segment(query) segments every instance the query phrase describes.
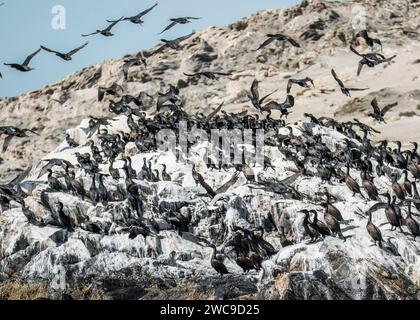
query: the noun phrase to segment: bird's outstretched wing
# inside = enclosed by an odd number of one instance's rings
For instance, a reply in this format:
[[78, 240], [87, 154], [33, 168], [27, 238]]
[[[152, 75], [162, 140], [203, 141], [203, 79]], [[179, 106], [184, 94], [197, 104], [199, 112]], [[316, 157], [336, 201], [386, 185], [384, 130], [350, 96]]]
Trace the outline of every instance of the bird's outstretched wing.
[[24, 180], [29, 173], [32, 169], [32, 167], [28, 167], [27, 169], [22, 172], [15, 178], [6, 185], [12, 187], [15, 186]]
[[148, 56], [150, 57], [156, 54], [163, 52], [168, 46], [167, 44], [164, 44], [158, 48], [154, 51], [149, 54]]
[[200, 75], [200, 73], [196, 73], [190, 74], [184, 72], [183, 74], [186, 76], [190, 77], [194, 77]]
[[88, 45], [88, 42], [86, 42], [86, 43], [77, 48], [74, 49], [69, 52], [68, 51], [68, 55], [72, 56], [73, 55]]
[[219, 113], [220, 111], [224, 105], [224, 102], [222, 102], [214, 111], [207, 116], [206, 121], [208, 122], [217, 115], [218, 111]]
[[333, 76], [336, 81], [340, 86], [340, 87], [344, 87], [344, 83], [339, 79], [334, 69], [332, 69], [331, 72]]
[[33, 53], [28, 56], [22, 65], [24, 66], [28, 66], [30, 62], [41, 50], [41, 48], [39, 49]]
[[4, 141], [2, 151], [3, 153], [6, 152], [9, 145], [11, 141], [14, 137], [13, 135], [10, 135], [6, 137]]
[[259, 84], [258, 80], [255, 79], [252, 84], [251, 87], [251, 93], [254, 98], [258, 100], [259, 100], [259, 92], [258, 87], [259, 89]]
[[278, 91], [276, 90], [268, 94], [259, 100], [260, 105], [261, 104], [268, 98], [273, 94]]
[[225, 184], [218, 189], [216, 190], [216, 194], [219, 194], [224, 193], [238, 181], [240, 174], [239, 176], [239, 172], [236, 172]]
[[350, 50], [357, 55], [361, 57], [364, 57], [357, 51], [356, 50], [353, 46], [352, 46], [350, 46]]
[[175, 41], [180, 42], [184, 41], [188, 39], [195, 34], [195, 31], [193, 31], [193, 32], [185, 36], [180, 37], [176, 39], [175, 40]]
[[179, 23], [175, 21], [174, 21], [172, 22], [161, 32], [158, 34], [161, 34], [167, 31], [172, 28]]
[[288, 94], [291, 92], [292, 86], [297, 82], [293, 79], [289, 79], [287, 85], [287, 94]]
[[364, 91], [369, 90], [369, 88], [346, 88], [350, 91]]
[[119, 19], [114, 21], [105, 29], [103, 30], [106, 31], [111, 31], [112, 28], [118, 23], [124, 19], [124, 17], [122, 17]]
[[147, 14], [152, 10], [159, 4], [157, 3], [151, 7], [150, 8], [145, 10], [141, 12], [134, 17], [139, 18], [140, 18]]
[[290, 43], [295, 47], [296, 47], [300, 48], [300, 44], [295, 40], [292, 38], [288, 36], [287, 39], [289, 42]]
[[357, 76], [359, 76], [363, 68], [364, 64], [360, 61], [358, 65]]
[[83, 34], [80, 36], [85, 37], [86, 37], [98, 34], [99, 33], [101, 32], [99, 31], [94, 32], [89, 34]]
[[381, 110], [380, 109], [376, 98], [375, 98], [371, 101], [371, 105], [375, 114], [379, 114], [377, 115], [381, 114]]
[[53, 50], [41, 45], [40, 47], [45, 51], [57, 54], [60, 54], [60, 52]]
[[383, 108], [381, 112], [382, 114], [383, 115], [384, 115], [393, 108], [397, 106], [398, 104], [398, 102], [395, 102], [395, 103], [387, 105]]
[[196, 172], [198, 180], [198, 181], [202, 187], [206, 190], [209, 196], [213, 198], [214, 197], [218, 194], [205, 182], [205, 181], [203, 177], [200, 173]]
[[256, 50], [257, 51], [258, 51], [262, 49], [272, 43], [276, 38], [274, 37], [270, 37], [264, 41]]

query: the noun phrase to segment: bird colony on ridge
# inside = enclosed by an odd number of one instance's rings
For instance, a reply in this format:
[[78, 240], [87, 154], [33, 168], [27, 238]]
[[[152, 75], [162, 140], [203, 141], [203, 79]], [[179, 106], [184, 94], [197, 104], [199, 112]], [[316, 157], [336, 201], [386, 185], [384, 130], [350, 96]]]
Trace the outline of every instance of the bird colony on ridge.
[[[49, 225], [64, 229], [70, 234], [80, 229], [96, 234], [105, 235], [115, 232], [115, 225], [100, 224], [87, 218], [75, 219], [66, 203], [57, 200], [56, 193], [69, 194], [92, 206], [110, 206], [124, 217], [124, 222], [117, 226], [119, 233], [128, 235], [129, 239], [158, 237], [162, 229], [155, 213], [173, 230], [181, 235], [193, 232], [200, 219], [196, 212], [199, 208], [196, 202], [168, 205], [159, 202], [154, 186], [162, 182], [180, 184], [179, 177], [172, 176], [166, 163], [155, 167], [151, 158], [144, 155], [142, 168], [134, 168], [132, 155], [127, 154], [127, 146], [135, 146], [137, 155], [155, 154], [160, 149], [155, 137], [161, 129], [172, 129], [177, 132], [180, 122], [186, 122], [188, 129], [198, 128], [210, 133], [214, 129], [263, 129], [265, 133], [265, 144], [281, 153], [282, 161], [293, 165], [287, 178], [280, 179], [275, 176], [277, 160], [265, 154], [262, 169], [251, 163], [222, 164], [217, 157], [208, 157], [204, 168], [186, 154], [178, 153], [178, 160], [185, 163], [196, 185], [202, 192], [196, 196], [214, 216], [214, 223], [219, 225], [220, 234], [212, 242], [200, 237], [200, 244], [213, 250], [208, 262], [221, 277], [232, 272], [225, 264], [226, 257], [235, 262], [245, 273], [261, 270], [264, 263], [284, 248], [296, 244], [298, 240], [291, 230], [286, 230], [271, 213], [248, 227], [241, 225], [224, 225], [222, 217], [226, 215], [227, 205], [233, 196], [229, 191], [240, 183], [252, 193], [259, 190], [304, 204], [306, 208], [299, 210], [302, 231], [309, 244], [321, 242], [330, 237], [336, 237], [341, 241], [347, 241], [346, 231], [352, 224], [335, 205], [338, 197], [327, 190], [329, 185], [345, 185], [355, 198], [373, 203], [367, 211], [354, 210], [355, 217], [366, 219], [366, 232], [380, 250], [392, 251], [383, 235], [384, 226], [374, 224], [374, 215], [385, 215], [392, 233], [400, 233], [414, 242], [420, 235], [419, 223], [416, 218], [420, 209], [420, 197], [417, 189], [420, 178], [420, 155], [415, 141], [411, 150], [403, 150], [399, 141], [394, 149], [387, 140], [376, 144], [368, 138], [379, 131], [357, 120], [342, 123], [330, 118], [304, 114], [309, 121], [301, 126], [287, 124], [287, 118], [295, 107], [294, 87], [315, 88], [317, 80], [308, 77], [300, 79], [289, 78], [283, 102], [270, 99], [273, 93], [264, 91], [264, 80], [254, 80], [248, 94], [250, 109], [240, 113], [228, 113], [223, 102], [207, 115], [200, 113], [189, 115], [184, 109], [184, 103], [180, 96], [181, 87], [168, 84], [168, 90], [154, 97], [144, 91], [135, 96], [126, 94], [121, 86], [115, 83], [109, 87], [98, 87], [98, 101], [108, 104], [115, 118], [89, 118], [86, 130], [86, 142], [82, 145], [71, 134], [66, 135], [66, 146], [60, 152], [74, 150], [74, 161], [62, 158], [47, 158], [38, 169], [36, 179], [35, 184], [43, 186], [37, 203], [53, 217], [45, 222], [35, 214], [25, 200], [33, 195], [24, 182], [31, 170], [24, 172], [10, 183], [0, 186], [0, 203], [3, 211], [20, 206], [29, 223], [41, 227]], [[356, 41], [364, 41], [372, 52], [366, 53], [358, 52], [353, 45], [349, 49], [361, 58], [353, 83], [348, 86], [340, 79], [339, 70], [331, 69], [331, 73], [343, 95], [350, 97], [352, 92], [368, 89], [353, 87], [364, 67], [373, 68], [392, 61], [397, 56], [387, 57], [377, 51], [382, 49], [382, 42], [363, 30], [355, 34]], [[173, 40], [162, 39], [162, 45], [140, 57], [126, 60], [121, 72], [126, 80], [130, 66], [147, 66], [147, 58], [169, 50], [181, 50], [197, 34], [193, 33]], [[30, 62], [43, 50], [67, 61], [89, 44], [85, 43], [75, 49], [65, 53], [42, 46], [21, 63], [4, 63], [20, 72], [31, 72]], [[142, 25], [144, 16], [159, 5], [155, 5], [135, 15], [108, 21], [109, 27], [82, 36], [101, 35], [107, 37], [113, 36], [112, 30], [118, 23], [129, 22]], [[319, 178], [326, 187], [322, 191], [319, 199], [312, 199], [295, 185], [297, 180]], [[254, 51], [261, 51], [280, 42], [299, 48], [305, 45], [288, 34], [267, 34], [267, 39]], [[5, 137], [3, 152], [10, 146], [11, 139], [38, 133], [31, 130], [2, 125], [0, 135]], [[379, 123], [385, 121], [386, 112], [398, 106], [398, 102], [380, 107], [381, 103], [376, 97], [371, 103], [373, 111], [369, 116]], [[203, 70], [195, 73], [183, 73], [188, 77], [213, 81], [232, 74], [219, 70]], [[342, 146], [327, 144], [323, 132], [334, 129], [342, 138]], [[172, 18], [162, 33], [181, 24], [191, 23], [200, 17]], [[227, 174], [227, 179], [217, 186], [209, 178], [214, 172]], [[127, 131], [113, 129], [115, 123], [126, 118]], [[269, 242], [267, 235], [276, 232], [280, 246]], [[188, 140], [188, 149], [194, 149], [195, 143]], [[274, 111], [280, 115], [279, 119], [272, 118]], [[147, 110], [156, 106], [156, 113]], [[213, 147], [222, 153], [218, 145]], [[156, 105], [149, 104], [156, 99]]]

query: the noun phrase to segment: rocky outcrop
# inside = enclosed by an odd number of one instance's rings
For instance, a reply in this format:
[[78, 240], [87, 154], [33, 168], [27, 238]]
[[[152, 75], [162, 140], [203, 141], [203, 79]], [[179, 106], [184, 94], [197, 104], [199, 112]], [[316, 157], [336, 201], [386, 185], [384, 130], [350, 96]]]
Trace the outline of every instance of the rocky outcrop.
[[[382, 103], [400, 101], [399, 108], [389, 114], [389, 120], [395, 128], [404, 126], [404, 130], [384, 130], [384, 126], [377, 126], [383, 133], [376, 138], [406, 141], [420, 139], [418, 131], [413, 125], [418, 119], [418, 107], [420, 103], [416, 91], [419, 85], [419, 63], [414, 63], [419, 57], [415, 55], [419, 50], [418, 34], [419, 24], [419, 7], [417, 1], [364, 1], [362, 8], [365, 12], [367, 28], [376, 36], [382, 39], [386, 57], [397, 53], [397, 58], [392, 64], [365, 71], [356, 79], [357, 58], [347, 49], [359, 27], [352, 25], [361, 9], [359, 2], [348, 1], [336, 3], [309, 0], [291, 8], [259, 12], [225, 28], [211, 27], [198, 33], [188, 41], [182, 51], [168, 51], [149, 58], [147, 68], [140, 66], [131, 68], [126, 82], [122, 70], [123, 61], [130, 56], [89, 67], [54, 84], [33, 92], [17, 97], [0, 99], [0, 121], [5, 125], [14, 125], [38, 130], [39, 137], [13, 141], [8, 151], [1, 156], [0, 179], [7, 182], [18, 172], [52, 151], [64, 137], [65, 130], [73, 127], [89, 116], [100, 116], [110, 114], [105, 104], [97, 102], [97, 88], [117, 82], [123, 86], [127, 94], [137, 94], [140, 90], [156, 96], [157, 92], [165, 90], [168, 84], [182, 84], [181, 96], [185, 101], [187, 110], [192, 113], [209, 108], [224, 101], [231, 111], [240, 111], [249, 107], [245, 92], [255, 77], [262, 81], [261, 87], [267, 92], [278, 90], [272, 97], [277, 100], [284, 101], [286, 82], [289, 77], [312, 77], [316, 84], [316, 90], [294, 89], [293, 93], [299, 100], [290, 118], [291, 122], [299, 120], [308, 109], [319, 116], [335, 114], [339, 120], [348, 120], [354, 117], [365, 118], [369, 107], [368, 98], [379, 95], [383, 98]], [[273, 45], [260, 52], [254, 52], [267, 33], [285, 32], [301, 42], [302, 48], [296, 48], [285, 45]], [[342, 96], [330, 74], [331, 67], [335, 67], [344, 81], [363, 87], [370, 87], [368, 91], [355, 94], [350, 100]], [[184, 76], [183, 72], [192, 72], [204, 69], [216, 71], [232, 72], [232, 76], [221, 78], [217, 81], [191, 81]]]
[[[179, 162], [171, 151], [159, 153], [131, 153], [133, 167], [137, 173], [141, 172], [144, 158], [151, 161], [152, 168], [160, 170], [162, 164], [166, 164], [173, 181], [149, 182], [135, 179], [141, 190], [142, 211], [139, 215], [130, 205], [130, 199], [122, 199], [95, 204], [88, 198], [84, 200], [67, 192], [44, 192], [48, 188], [45, 175], [37, 178], [45, 162], [38, 165], [22, 183], [22, 188], [29, 194], [23, 209], [19, 207], [5, 211], [0, 216], [0, 273], [4, 279], [44, 284], [53, 298], [87, 281], [108, 298], [121, 299], [364, 299], [417, 299], [420, 279], [419, 240], [415, 241], [406, 232], [390, 231], [383, 211], [375, 212], [374, 223], [380, 227], [384, 239], [383, 248], [374, 245], [366, 230], [367, 217], [363, 214], [375, 203], [352, 194], [344, 183], [323, 184], [319, 177], [298, 176], [292, 184], [293, 188], [303, 196], [299, 201], [286, 195], [259, 189], [247, 184], [244, 175], [227, 191], [212, 200], [193, 179], [191, 168], [192, 162], [213, 187], [220, 186], [234, 174], [235, 168], [224, 171], [212, 171], [205, 166], [202, 151], [204, 146], [199, 141], [192, 149], [187, 162]], [[261, 270], [244, 274], [235, 261], [236, 256], [231, 246], [236, 226], [258, 231], [261, 226], [270, 231], [260, 235], [275, 248], [276, 253], [266, 254]], [[315, 209], [323, 213], [320, 200], [326, 190], [337, 199], [335, 205], [343, 215], [342, 231], [345, 239], [330, 236], [311, 244], [304, 230], [302, 209]], [[293, 162], [288, 161], [278, 148], [266, 146], [264, 151], [273, 159], [272, 168], [254, 167], [258, 180], [274, 179], [278, 181], [292, 175]], [[344, 145], [346, 137], [332, 129], [301, 121], [293, 127], [293, 134], [298, 137], [304, 132], [319, 135], [323, 143], [334, 152]], [[76, 166], [75, 153], [89, 152], [87, 147], [70, 149], [64, 141], [56, 150], [43, 159], [64, 159]], [[216, 244], [230, 273], [221, 279], [210, 265], [211, 250], [210, 244]], [[90, 140], [98, 141], [97, 134], [87, 139], [88, 123], [87, 119], [78, 127], [67, 132], [83, 146]], [[107, 127], [109, 133], [130, 132], [123, 115]], [[124, 186], [124, 178], [117, 180], [105, 176], [104, 183], [111, 195]], [[64, 228], [57, 207], [58, 202], [64, 203], [64, 212], [70, 217], [72, 228]], [[382, 193], [391, 189], [389, 179], [384, 176], [374, 179]], [[86, 190], [90, 190], [91, 180], [83, 170], [75, 167], [77, 177], [82, 178]], [[172, 214], [188, 221], [189, 229], [184, 231], [170, 219]], [[110, 163], [104, 163], [100, 169], [106, 174]], [[114, 167], [121, 168], [123, 163], [118, 159]], [[60, 176], [60, 167], [54, 167], [55, 175]], [[350, 174], [357, 180], [357, 171]], [[352, 140], [355, 146], [359, 145], [358, 140]]]

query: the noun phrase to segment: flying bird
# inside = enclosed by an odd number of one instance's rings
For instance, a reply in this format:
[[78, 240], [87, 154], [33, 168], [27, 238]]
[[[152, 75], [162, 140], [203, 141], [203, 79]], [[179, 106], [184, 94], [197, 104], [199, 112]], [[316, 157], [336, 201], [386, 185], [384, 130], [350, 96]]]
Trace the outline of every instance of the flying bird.
[[179, 17], [181, 18], [176, 18], [170, 19], [171, 23], [161, 32], [158, 34], [161, 34], [170, 29], [174, 27], [175, 25], [180, 24], [187, 24], [193, 22], [190, 20], [196, 20], [201, 19], [203, 18], [191, 17]]
[[66, 61], [68, 61], [72, 60], [72, 56], [82, 49], [88, 45], [88, 42], [86, 42], [86, 43], [77, 48], [72, 50], [67, 53], [62, 53], [48, 48], [43, 46], [41, 46], [42, 49], [48, 52], [55, 53], [55, 55]]
[[[122, 18], [124, 19], [121, 20], [125, 21], [129, 21], [133, 23], [134, 24], [143, 24], [144, 22], [142, 19], [142, 17], [149, 13], [152, 10], [159, 4], [157, 3], [151, 7], [150, 8], [145, 10], [134, 16]], [[107, 22], [113, 23], [119, 20], [107, 20]]]
[[4, 65], [8, 66], [22, 72], [28, 72], [34, 70], [34, 68], [29, 67], [29, 64], [34, 57], [42, 50], [40, 49], [38, 49], [38, 50], [28, 56], [25, 61], [21, 64], [13, 63], [4, 63]]
[[384, 108], [380, 109], [376, 98], [375, 98], [371, 101], [371, 105], [373, 109], [373, 113], [369, 113], [368, 116], [371, 117], [380, 122], [385, 122], [384, 117], [387, 112], [398, 105], [398, 102], [396, 102], [392, 104], [386, 105]]
[[259, 84], [258, 80], [255, 79], [252, 84], [251, 88], [251, 92], [250, 96], [248, 93], [248, 97], [253, 105], [256, 109], [261, 110], [262, 106], [262, 103], [275, 92], [275, 91], [267, 95], [260, 99], [259, 90]]
[[291, 91], [293, 85], [295, 85], [295, 84], [305, 88], [310, 88], [309, 82], [310, 83], [311, 83], [313, 87], [315, 87], [313, 79], [307, 77], [303, 79], [289, 79], [287, 86], [287, 93], [288, 95]]
[[396, 56], [396, 55], [393, 56], [389, 58], [387, 58], [383, 55], [378, 53], [374, 53], [362, 54], [358, 52], [351, 45], [350, 49], [351, 51], [362, 58], [359, 63], [357, 72], [357, 76], [359, 76], [364, 65], [368, 66], [368, 67], [372, 68], [380, 64], [389, 62], [393, 60]]
[[368, 90], [368, 88], [349, 88], [345, 86], [343, 82], [339, 79], [334, 69], [332, 69], [331, 72], [334, 78], [339, 85], [341, 90], [343, 94], [349, 97], [351, 96], [350, 93], [350, 91], [361, 91]]
[[109, 87], [99, 87], [98, 90], [98, 101], [101, 102], [104, 98], [105, 94], [106, 94], [119, 97], [121, 94], [118, 92], [121, 91], [122, 93], [123, 89], [120, 85], [116, 84], [118, 83], [114, 83]]
[[28, 129], [22, 129], [15, 127], [10, 126], [6, 126], [4, 127], [0, 127], [0, 136], [4, 134], [6, 137], [3, 145], [2, 152], [6, 152], [9, 145], [11, 141], [14, 137], [21, 138], [23, 138], [28, 137], [27, 132], [30, 132], [34, 134], [38, 135], [35, 131]]
[[258, 48], [256, 51], [258, 51], [262, 49], [270, 44], [275, 41], [287, 41], [295, 47], [300, 47], [300, 44], [295, 40], [289, 36], [288, 35], [280, 34], [267, 34], [268, 39], [263, 42]]
[[172, 40], [161, 39], [161, 40], [164, 44], [157, 49], [148, 55], [151, 56], [152, 56], [156, 54], [161, 53], [165, 50], [169, 48], [173, 49], [174, 50], [181, 50], [182, 48], [180, 43], [186, 40], [195, 34], [195, 32], [192, 32], [191, 34]]
[[125, 80], [129, 79], [128, 78], [128, 74], [129, 70], [131, 67], [136, 66], [147, 65], [147, 62], [145, 58], [143, 57], [138, 57], [140, 58], [135, 58], [127, 60], [124, 61], [123, 70]]
[[86, 37], [98, 34], [100, 34], [104, 36], [109, 37], [114, 36], [114, 35], [111, 31], [114, 26], [121, 21], [125, 17], [121, 17], [121, 18], [113, 22], [106, 28], [102, 30], [99, 30], [99, 29], [92, 33], [88, 34], [82, 34], [83, 37]]
[[202, 76], [211, 80], [217, 80], [218, 77], [216, 76], [229, 76], [232, 74], [230, 73], [216, 72], [208, 71], [204, 71], [202, 72], [201, 72], [190, 74], [184, 72], [184, 75], [190, 77], [202, 77]]
[[265, 105], [261, 108], [261, 111], [271, 112], [273, 110], [277, 110], [287, 117], [289, 113], [287, 109], [289, 109], [293, 107], [295, 103], [295, 100], [293, 96], [289, 95], [288, 94], [284, 103], [280, 103], [273, 101], [270, 102]]

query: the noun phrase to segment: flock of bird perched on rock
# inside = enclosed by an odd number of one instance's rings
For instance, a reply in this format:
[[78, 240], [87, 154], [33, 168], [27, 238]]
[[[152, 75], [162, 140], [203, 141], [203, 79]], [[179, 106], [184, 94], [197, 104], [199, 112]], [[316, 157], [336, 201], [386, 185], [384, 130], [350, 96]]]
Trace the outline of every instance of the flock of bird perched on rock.
[[[160, 129], [177, 129], [180, 122], [185, 120], [189, 129], [199, 128], [208, 132], [213, 129], [263, 129], [267, 138], [266, 144], [276, 147], [284, 156], [285, 161], [291, 161], [296, 167], [295, 173], [286, 179], [264, 178], [256, 176], [250, 163], [223, 165], [217, 161], [209, 161], [207, 169], [233, 171], [232, 176], [226, 183], [217, 189], [211, 186], [192, 162], [192, 177], [206, 192], [199, 197], [213, 200], [221, 196], [244, 175], [249, 189], [260, 189], [304, 202], [306, 195], [298, 191], [292, 184], [301, 176], [319, 177], [323, 183], [343, 182], [355, 196], [376, 202], [367, 212], [354, 212], [367, 219], [367, 232], [381, 248], [383, 240], [380, 228], [372, 223], [372, 215], [383, 208], [392, 230], [404, 233], [405, 227], [415, 240], [420, 234], [418, 222], [414, 219], [413, 206], [420, 211], [420, 197], [417, 190], [417, 183], [420, 179], [420, 156], [417, 143], [413, 142], [413, 150], [402, 150], [401, 142], [397, 141], [394, 150], [386, 140], [376, 144], [369, 139], [369, 135], [379, 132], [358, 120], [342, 123], [327, 117], [318, 118], [311, 114], [304, 114], [313, 125], [332, 128], [346, 136], [346, 145], [342, 150], [332, 151], [322, 140], [321, 136], [308, 129], [303, 129], [301, 134], [295, 135], [293, 128], [286, 123], [287, 117], [295, 105], [295, 99], [292, 94], [294, 85], [306, 88], [315, 87], [315, 81], [308, 77], [302, 79], [290, 79], [286, 89], [284, 102], [268, 101], [272, 93], [261, 95], [258, 80], [253, 81], [248, 97], [252, 107], [240, 113], [233, 114], [223, 110], [223, 103], [208, 115], [201, 113], [190, 115], [184, 110], [184, 104], [180, 94], [182, 88], [170, 85], [167, 92], [159, 93], [157, 98], [141, 91], [137, 96], [125, 94], [120, 84], [98, 88], [98, 101], [104, 101], [110, 96], [117, 100], [109, 100], [109, 111], [116, 115], [125, 115], [130, 133], [110, 133], [107, 128], [112, 125], [113, 118], [90, 118], [88, 138], [97, 133], [98, 141], [88, 140], [89, 153], [76, 153], [77, 164], [61, 159], [46, 160], [38, 178], [48, 174], [47, 185], [39, 200], [45, 209], [58, 214], [57, 225], [72, 231], [78, 227], [95, 233], [106, 234], [107, 229], [92, 222], [79, 225], [71, 219], [65, 204], [51, 205], [49, 194], [56, 192], [69, 193], [95, 205], [127, 201], [131, 209], [129, 224], [125, 230], [131, 239], [141, 235], [145, 237], [159, 233], [159, 228], [153, 219], [144, 218], [145, 203], [149, 190], [138, 182], [145, 181], [152, 184], [161, 181], [171, 181], [172, 177], [166, 171], [166, 166], [153, 168], [152, 163], [144, 158], [143, 168], [138, 172], [132, 167], [131, 158], [124, 153], [128, 143], [134, 143], [140, 153], [154, 152], [159, 149], [155, 138]], [[237, 227], [233, 231], [234, 236], [224, 246], [233, 248], [236, 255], [236, 262], [244, 271], [259, 270], [263, 261], [277, 252], [265, 238], [266, 224], [253, 230]], [[310, 242], [321, 241], [326, 237], [337, 236], [345, 241], [341, 226], [345, 222], [340, 211], [334, 205], [334, 196], [325, 192], [325, 199], [320, 205], [324, 208], [323, 217], [316, 209], [307, 209], [300, 211], [304, 216], [303, 227]], [[25, 205], [26, 194], [20, 186], [29, 169], [13, 181], [0, 187], [0, 202], [3, 209], [17, 203], [21, 205], [30, 223], [40, 224]], [[130, 67], [136, 65], [147, 65], [147, 58], [169, 50], [182, 50], [184, 42], [193, 37], [192, 33], [174, 40], [161, 40], [164, 44], [148, 54], [125, 61], [122, 71], [126, 79]], [[359, 53], [353, 46], [349, 49], [362, 58], [358, 67], [357, 76], [365, 65], [370, 68], [392, 61], [395, 57], [388, 58], [378, 53]], [[167, 222], [180, 232], [189, 232], [192, 222], [188, 214], [181, 214], [179, 210], [168, 213]], [[30, 60], [42, 49], [55, 54], [65, 60], [71, 60], [72, 56], [88, 44], [66, 53], [62, 53], [43, 47], [32, 54], [21, 64], [6, 64], [22, 72], [33, 70], [29, 67]], [[112, 20], [107, 28], [84, 36], [96, 34], [112, 36], [111, 30], [118, 22], [127, 21], [142, 25], [144, 16], [158, 4], [134, 16]], [[286, 34], [268, 34], [267, 39], [255, 50], [261, 50], [278, 41], [286, 41], [294, 47], [302, 47], [297, 41]], [[6, 151], [12, 137], [26, 137], [31, 130], [8, 127], [0, 127], [0, 135], [7, 136], [2, 151]], [[207, 243], [213, 250], [211, 265], [221, 276], [229, 273], [215, 244]], [[375, 98], [372, 102], [373, 112], [369, 116], [379, 122], [384, 122], [386, 113], [398, 103], [391, 104], [381, 108]], [[204, 77], [213, 81], [230, 74], [220, 71], [203, 70], [197, 73], [184, 75], [199, 78]], [[381, 40], [371, 38], [365, 30], [354, 35], [356, 41], [363, 41], [373, 50], [376, 45], [382, 46]], [[347, 87], [332, 68], [331, 72], [343, 94], [350, 97], [350, 92], [366, 89]], [[374, 180], [381, 177], [388, 177], [391, 187], [387, 192], [380, 191]], [[185, 24], [199, 18], [185, 17], [173, 19], [163, 32], [179, 24]], [[82, 147], [67, 134], [66, 139], [69, 149]], [[265, 156], [264, 170], [272, 170], [271, 159]], [[54, 167], [63, 169], [63, 178], [54, 177]], [[145, 110], [152, 107], [154, 102], [157, 112], [151, 118]], [[112, 183], [120, 183], [118, 188], [111, 191], [105, 187]], [[281, 244], [290, 245], [280, 229]], [[271, 118], [272, 111], [279, 111], [280, 119]], [[352, 175], [355, 171], [360, 175], [361, 185]], [[288, 134], [279, 134], [280, 128], [288, 128]], [[85, 188], [85, 180], [90, 180], [90, 189]], [[123, 162], [122, 168], [115, 167], [118, 160]], [[80, 177], [76, 177], [77, 170], [83, 172]]]

